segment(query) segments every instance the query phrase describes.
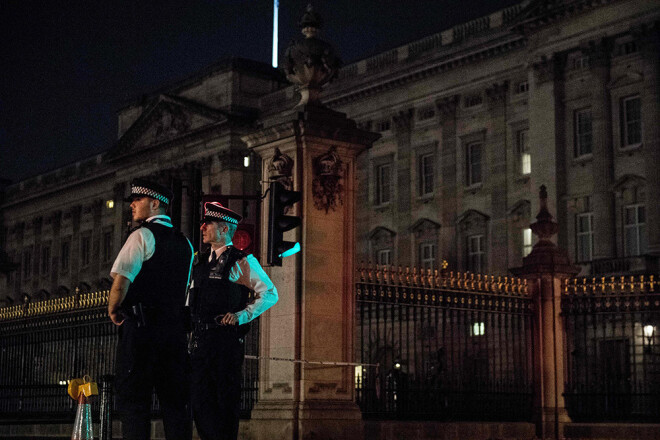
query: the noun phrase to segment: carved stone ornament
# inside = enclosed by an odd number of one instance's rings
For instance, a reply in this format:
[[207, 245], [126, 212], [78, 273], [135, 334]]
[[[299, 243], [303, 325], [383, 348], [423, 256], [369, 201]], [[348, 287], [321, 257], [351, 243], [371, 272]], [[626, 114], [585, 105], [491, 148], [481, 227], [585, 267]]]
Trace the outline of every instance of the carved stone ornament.
[[292, 42], [285, 53], [283, 64], [287, 79], [292, 83], [297, 85], [302, 96], [298, 106], [313, 104], [320, 105], [319, 98], [322, 86], [328, 82], [336, 76], [341, 63], [333, 47], [328, 43], [316, 37], [322, 25], [322, 19], [309, 4], [300, 24], [305, 39]]
[[336, 152], [336, 147], [332, 146], [328, 152], [313, 159], [313, 170], [314, 174], [313, 185], [313, 198], [315, 207], [328, 213], [330, 209], [334, 210], [338, 205], [343, 204], [342, 194], [343, 190], [343, 185], [341, 184], [343, 163]]
[[180, 109], [170, 106], [168, 106], [160, 112], [155, 124], [154, 138], [157, 140], [163, 140], [171, 138], [189, 130], [190, 126], [190, 122], [186, 114]]
[[292, 171], [294, 163], [293, 159], [289, 156], [281, 152], [279, 148], [275, 148], [275, 153], [268, 165], [269, 181], [277, 181], [283, 184], [287, 188], [291, 189], [292, 179]]

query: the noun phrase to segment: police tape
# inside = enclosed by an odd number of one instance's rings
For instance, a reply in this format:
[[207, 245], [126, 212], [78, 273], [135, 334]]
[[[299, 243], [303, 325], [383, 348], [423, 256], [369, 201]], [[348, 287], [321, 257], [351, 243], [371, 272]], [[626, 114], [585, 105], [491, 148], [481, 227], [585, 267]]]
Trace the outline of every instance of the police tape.
[[245, 355], [245, 359], [256, 360], [263, 360], [282, 361], [305, 364], [314, 365], [342, 366], [355, 366], [370, 367], [374, 367], [378, 369], [380, 366], [379, 362], [375, 364], [369, 363], [340, 362], [338, 361], [311, 361], [303, 359], [284, 358], [276, 357], [269, 357], [250, 355]]

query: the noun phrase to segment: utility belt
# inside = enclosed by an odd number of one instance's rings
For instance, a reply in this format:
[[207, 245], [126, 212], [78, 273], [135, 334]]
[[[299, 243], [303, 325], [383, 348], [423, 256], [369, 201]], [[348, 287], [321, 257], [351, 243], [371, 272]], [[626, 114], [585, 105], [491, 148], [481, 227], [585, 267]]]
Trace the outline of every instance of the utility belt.
[[189, 342], [189, 353], [193, 354], [198, 347], [200, 342], [208, 337], [213, 337], [213, 335], [224, 335], [221, 337], [235, 338], [241, 343], [243, 343], [245, 335], [249, 332], [250, 324], [238, 325], [221, 325], [220, 322], [224, 315], [225, 314], [220, 314], [211, 320], [192, 320], [192, 333]]
[[131, 306], [122, 307], [121, 312], [127, 320], [136, 322], [137, 328], [145, 328], [166, 325], [170, 326], [180, 321], [187, 329], [189, 328], [190, 316], [189, 308], [186, 306], [148, 306], [141, 303], [137, 303]]

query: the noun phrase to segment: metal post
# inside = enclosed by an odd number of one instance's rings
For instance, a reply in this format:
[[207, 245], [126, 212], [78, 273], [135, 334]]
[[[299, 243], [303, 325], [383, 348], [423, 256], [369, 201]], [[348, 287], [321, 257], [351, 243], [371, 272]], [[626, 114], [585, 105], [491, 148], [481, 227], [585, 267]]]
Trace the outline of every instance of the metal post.
[[100, 440], [112, 440], [112, 419], [113, 397], [113, 389], [114, 375], [103, 375], [100, 381], [101, 385], [100, 402]]

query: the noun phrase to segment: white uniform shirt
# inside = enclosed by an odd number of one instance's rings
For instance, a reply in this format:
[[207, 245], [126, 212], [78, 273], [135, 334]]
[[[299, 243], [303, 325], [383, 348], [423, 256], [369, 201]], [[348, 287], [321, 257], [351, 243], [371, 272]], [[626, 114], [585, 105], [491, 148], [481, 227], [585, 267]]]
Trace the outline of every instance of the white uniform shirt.
[[[118, 274], [127, 278], [132, 283], [140, 271], [143, 263], [151, 258], [155, 251], [155, 238], [152, 232], [146, 227], [141, 227], [132, 232], [127, 239], [119, 253], [111, 269], [110, 275], [113, 279]], [[158, 223], [168, 227], [172, 227], [171, 218], [165, 215], [157, 215], [148, 218], [146, 222]], [[191, 250], [191, 257], [188, 281], [190, 281], [194, 252], [189, 240], [187, 240]]]
[[[246, 306], [243, 310], [236, 312], [239, 326], [251, 321], [260, 315], [272, 306], [278, 301], [278, 293], [276, 288], [255, 257], [251, 253], [244, 258], [238, 260], [230, 270], [229, 275], [229, 281], [242, 285], [255, 292], [255, 300]], [[232, 242], [215, 250], [217, 260]], [[208, 261], [210, 262], [212, 258], [212, 254], [210, 252]], [[190, 287], [194, 287], [194, 280]]]

